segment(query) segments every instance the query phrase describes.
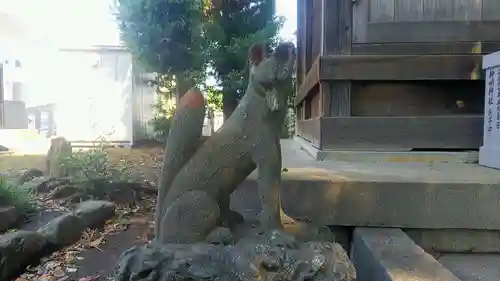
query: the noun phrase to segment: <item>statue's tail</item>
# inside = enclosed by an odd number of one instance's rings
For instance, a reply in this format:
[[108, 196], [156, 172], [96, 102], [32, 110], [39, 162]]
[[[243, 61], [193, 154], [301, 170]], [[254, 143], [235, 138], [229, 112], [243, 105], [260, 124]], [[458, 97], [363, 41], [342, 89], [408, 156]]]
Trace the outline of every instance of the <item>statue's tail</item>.
[[156, 210], [156, 217], [155, 236], [157, 237], [161, 218], [158, 214], [162, 214], [164, 208], [163, 201], [175, 177], [180, 170], [194, 154], [198, 148], [202, 131], [205, 114], [205, 101], [202, 93], [197, 88], [191, 88], [180, 100], [173, 117], [166, 145], [160, 181], [158, 187], [158, 192]]

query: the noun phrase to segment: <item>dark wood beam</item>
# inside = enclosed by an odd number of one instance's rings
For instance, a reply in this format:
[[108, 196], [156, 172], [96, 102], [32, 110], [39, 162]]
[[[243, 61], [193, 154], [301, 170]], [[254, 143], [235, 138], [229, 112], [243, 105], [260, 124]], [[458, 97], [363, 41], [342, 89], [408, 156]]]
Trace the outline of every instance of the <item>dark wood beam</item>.
[[317, 58], [312, 65], [311, 68], [307, 74], [302, 85], [300, 85], [296, 96], [295, 99], [295, 106], [296, 106], [300, 103], [308, 96], [310, 91], [319, 84], [319, 58]]
[[[323, 14], [323, 36], [324, 40], [323, 47], [323, 55], [350, 55], [352, 46], [353, 4], [353, 0], [338, 0], [334, 1], [328, 0], [323, 0], [323, 5], [324, 9]], [[321, 116], [349, 116], [351, 104], [351, 81], [324, 81], [320, 83], [319, 92], [320, 96]]]
[[472, 41], [500, 41], [500, 21], [466, 21], [462, 22], [452, 21], [420, 21], [418, 22], [390, 22], [368, 23], [366, 35], [367, 37], [366, 43], [399, 43], [404, 42], [408, 43], [413, 42], [449, 42]]
[[305, 30], [306, 26], [305, 1], [297, 1], [297, 34], [296, 32], [297, 42], [297, 83], [302, 84], [307, 73], [305, 68], [306, 64], [306, 43]]
[[325, 117], [321, 118], [321, 141], [322, 149], [345, 150], [355, 150], [394, 151], [398, 150], [407, 151], [414, 149], [478, 149], [482, 143], [483, 125], [483, 115], [451, 115], [449, 116], [426, 116], [404, 117]]
[[426, 43], [421, 42], [417, 43], [368, 43], [352, 44], [352, 55], [386, 55], [388, 54], [393, 55], [448, 55], [453, 54], [457, 55], [470, 54], [487, 54], [500, 50], [500, 42], [452, 42]]
[[353, 0], [338, 0], [334, 1], [328, 0], [323, 0], [323, 55], [333, 54], [338, 55], [348, 55], [351, 53], [352, 37], [352, 10]]
[[478, 70], [482, 60], [482, 55], [383, 55], [377, 56], [367, 55], [345, 56], [324, 56], [320, 58], [319, 65], [319, 79], [322, 80], [472, 80], [477, 79]]
[[321, 121], [318, 117], [314, 119], [300, 120], [297, 121], [297, 135], [308, 141], [315, 147], [321, 149]]

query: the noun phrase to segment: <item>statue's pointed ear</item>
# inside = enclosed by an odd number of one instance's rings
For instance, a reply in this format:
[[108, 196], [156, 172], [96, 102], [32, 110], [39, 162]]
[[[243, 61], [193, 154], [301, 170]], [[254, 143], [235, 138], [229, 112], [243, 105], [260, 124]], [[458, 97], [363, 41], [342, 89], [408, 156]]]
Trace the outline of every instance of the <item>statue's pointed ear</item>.
[[266, 56], [266, 52], [265, 47], [263, 44], [259, 43], [255, 43], [250, 47], [249, 54], [249, 60], [252, 65], [258, 65], [263, 61]]

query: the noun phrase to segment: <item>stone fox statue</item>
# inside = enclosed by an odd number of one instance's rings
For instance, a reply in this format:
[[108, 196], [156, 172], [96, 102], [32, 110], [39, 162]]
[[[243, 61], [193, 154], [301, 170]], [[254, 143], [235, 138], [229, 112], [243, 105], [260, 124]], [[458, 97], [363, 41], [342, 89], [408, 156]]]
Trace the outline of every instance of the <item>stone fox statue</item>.
[[257, 167], [259, 192], [262, 206], [260, 217], [261, 226], [265, 229], [281, 228], [280, 184], [281, 180], [281, 152], [279, 135], [286, 113], [286, 100], [291, 88], [291, 78], [295, 61], [295, 50], [292, 44], [284, 43], [278, 46], [273, 54], [266, 56], [263, 45], [255, 44], [249, 52], [250, 72], [247, 90], [234, 112], [217, 132], [197, 149], [203, 123], [205, 103], [202, 94], [196, 89], [190, 90], [181, 100], [173, 119], [166, 147], [164, 162], [159, 188], [156, 215], [156, 239], [163, 243], [191, 243], [203, 241], [221, 222], [226, 222], [239, 215], [229, 210], [230, 196], [252, 171]]

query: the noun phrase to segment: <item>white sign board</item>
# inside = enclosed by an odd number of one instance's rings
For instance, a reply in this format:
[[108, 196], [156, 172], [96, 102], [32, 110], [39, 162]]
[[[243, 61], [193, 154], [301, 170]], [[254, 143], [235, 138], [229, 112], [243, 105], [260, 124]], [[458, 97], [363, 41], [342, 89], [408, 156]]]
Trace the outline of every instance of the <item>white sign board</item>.
[[480, 149], [479, 158], [479, 164], [488, 167], [500, 169], [500, 52], [496, 52], [483, 57], [483, 68], [485, 71], [485, 98], [484, 123], [483, 144]]

